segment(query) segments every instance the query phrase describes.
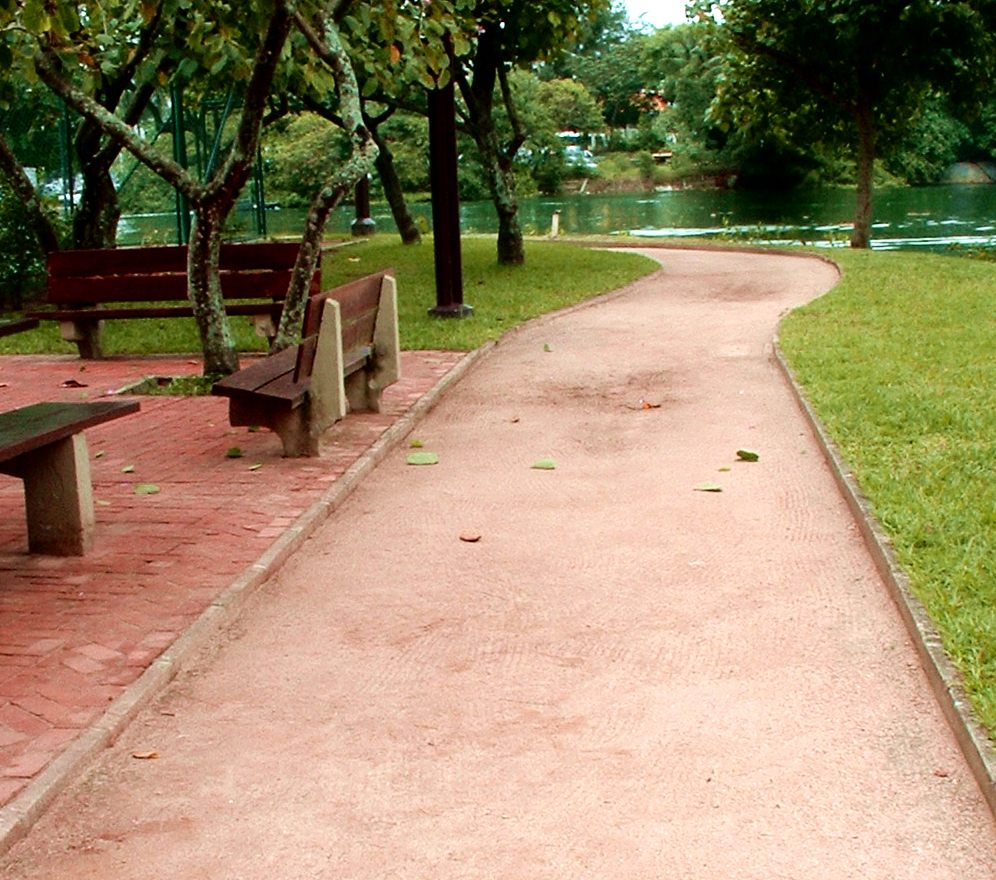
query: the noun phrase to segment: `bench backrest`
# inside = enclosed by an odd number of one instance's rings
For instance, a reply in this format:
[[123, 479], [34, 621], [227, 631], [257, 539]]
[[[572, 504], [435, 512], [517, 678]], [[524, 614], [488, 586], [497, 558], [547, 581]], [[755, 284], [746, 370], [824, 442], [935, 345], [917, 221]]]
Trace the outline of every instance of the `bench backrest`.
[[348, 283], [310, 297], [306, 305], [302, 331], [302, 340], [299, 346], [293, 381], [297, 382], [311, 375], [318, 346], [318, 334], [326, 301], [331, 298], [338, 302], [340, 313], [342, 350], [345, 364], [350, 362], [352, 353], [365, 346], [372, 346], [384, 279], [395, 274], [392, 268]]
[[[61, 251], [51, 253], [48, 258], [48, 303], [62, 305], [187, 299], [187, 247], [174, 245]], [[265, 242], [261, 243], [228, 243], [221, 246], [220, 265], [222, 293], [225, 298], [267, 299], [281, 301], [285, 296], [298, 251], [297, 243]], [[320, 264], [312, 278], [311, 295], [320, 291]]]

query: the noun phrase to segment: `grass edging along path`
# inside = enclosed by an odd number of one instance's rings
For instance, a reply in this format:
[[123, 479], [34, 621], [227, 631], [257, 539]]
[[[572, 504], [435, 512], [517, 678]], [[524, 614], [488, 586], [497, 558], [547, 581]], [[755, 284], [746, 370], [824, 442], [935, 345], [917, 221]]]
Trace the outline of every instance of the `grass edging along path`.
[[996, 321], [993, 317], [996, 263], [940, 255], [840, 251], [832, 254], [843, 270], [843, 280], [831, 292], [786, 317], [780, 329], [781, 348], [813, 408], [842, 453], [893, 546], [897, 558], [940, 635], [946, 651], [962, 675], [976, 715], [991, 737], [996, 739], [996, 480], [992, 479], [996, 449]]
[[[469, 319], [443, 320], [429, 316], [428, 310], [436, 304], [432, 241], [428, 240], [420, 246], [402, 246], [396, 236], [384, 236], [332, 251], [323, 258], [323, 281], [327, 287], [392, 266], [397, 272], [401, 345], [406, 350], [472, 350], [530, 318], [578, 303], [622, 286], [659, 268], [656, 263], [637, 254], [620, 254], [544, 241], [528, 241], [526, 265], [508, 267], [496, 265], [494, 237], [466, 237], [462, 243], [464, 301], [475, 308]], [[104, 322], [105, 350], [110, 354], [191, 353], [201, 350], [193, 319], [127, 319]], [[76, 347], [60, 340], [57, 323], [49, 321], [36, 330], [0, 338], [0, 354], [76, 353]], [[265, 342], [256, 336], [249, 319], [232, 319], [232, 326], [240, 351], [264, 350]]]

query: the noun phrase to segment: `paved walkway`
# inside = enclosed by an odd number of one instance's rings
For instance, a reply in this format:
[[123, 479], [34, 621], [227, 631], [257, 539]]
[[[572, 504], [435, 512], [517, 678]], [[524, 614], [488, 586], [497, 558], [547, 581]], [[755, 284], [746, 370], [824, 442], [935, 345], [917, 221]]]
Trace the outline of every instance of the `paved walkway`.
[[[253, 433], [227, 425], [227, 400], [213, 397], [193, 398], [141, 397], [141, 413], [87, 431], [97, 516], [96, 547], [84, 559], [28, 556], [21, 481], [0, 474], [0, 805], [13, 799], [150, 666], [238, 576], [259, 559], [307, 509], [329, 492], [356, 461], [462, 358], [461, 354], [428, 352], [404, 354], [404, 379], [387, 391], [381, 414], [357, 414], [330, 431], [321, 461], [282, 460], [279, 440], [268, 432]], [[0, 357], [0, 406], [9, 409], [35, 401], [92, 399], [131, 385], [144, 377], [198, 374], [201, 362], [188, 359], [115, 360], [81, 363], [78, 358]], [[159, 487], [156, 495], [135, 494], [140, 483]], [[244, 452], [240, 459], [225, 456], [235, 446]]]
[[[771, 358], [770, 341], [780, 314], [830, 287], [835, 273], [819, 261], [771, 256], [665, 251], [662, 270], [611, 299], [533, 324], [507, 338], [449, 391], [414, 433], [441, 461], [433, 467], [408, 467], [399, 445], [244, 607], [236, 625], [199, 643], [201, 652], [0, 863], [10, 878], [607, 878], [990, 879], [996, 876], [996, 841], [991, 816], [930, 692], [915, 653], [811, 435]], [[215, 591], [225, 585], [222, 562], [250, 531], [249, 560], [293, 519], [270, 502], [330, 478], [336, 444], [315, 463], [281, 462], [266, 435], [238, 435], [246, 457], [223, 460], [232, 438], [219, 415], [215, 439], [140, 460], [140, 446], [123, 447], [125, 424], [185, 405], [167, 401], [91, 436], [102, 508], [102, 559], [139, 557], [156, 571], [136, 589], [121, 581], [101, 595], [100, 561], [50, 587], [50, 563], [32, 562], [35, 614], [54, 599], [68, 622], [87, 616], [91, 601], [142, 607], [175, 590], [174, 606], [151, 614], [162, 621], [160, 649], [197, 612], [173, 571], [189, 557]], [[126, 631], [107, 647], [93, 630], [76, 644], [44, 632], [7, 656], [29, 669], [50, 649], [86, 683], [91, 661], [122, 673], [157, 647]], [[221, 481], [195, 485], [194, 473], [220, 473], [250, 488], [208, 518], [179, 521], [191, 500], [214, 496]], [[185, 421], [208, 415], [190, 408], [143, 442], [172, 443]], [[139, 501], [163, 505], [150, 542], [116, 523], [155, 520]], [[24, 574], [16, 547], [2, 558], [0, 574]], [[161, 484], [161, 494], [133, 499], [131, 480]], [[759, 451], [757, 463], [737, 462], [740, 446]], [[7, 710], [25, 700], [6, 686]], [[557, 463], [552, 471], [530, 467], [544, 457]], [[42, 702], [23, 714], [44, 719]], [[709, 481], [723, 492], [695, 491]]]

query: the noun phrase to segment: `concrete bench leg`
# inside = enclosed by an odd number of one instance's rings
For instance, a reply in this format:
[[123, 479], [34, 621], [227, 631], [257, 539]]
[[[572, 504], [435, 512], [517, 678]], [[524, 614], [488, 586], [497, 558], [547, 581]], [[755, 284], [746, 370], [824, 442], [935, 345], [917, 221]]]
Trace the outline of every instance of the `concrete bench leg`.
[[99, 359], [103, 357], [101, 338], [103, 321], [84, 321], [60, 321], [60, 332], [63, 339], [69, 342], [73, 342], [77, 345], [81, 359]]
[[33, 553], [66, 556], [84, 555], [92, 546], [95, 518], [89, 462], [85, 437], [80, 433], [19, 457], [9, 470], [24, 481], [29, 551]]

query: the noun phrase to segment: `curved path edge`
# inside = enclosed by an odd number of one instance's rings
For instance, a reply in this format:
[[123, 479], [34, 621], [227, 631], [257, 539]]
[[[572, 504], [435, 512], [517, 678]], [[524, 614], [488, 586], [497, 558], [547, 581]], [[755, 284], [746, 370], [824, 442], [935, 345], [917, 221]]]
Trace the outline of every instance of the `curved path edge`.
[[25, 835], [58, 795], [81, 776], [94, 758], [117, 738], [139, 711], [163, 690], [210, 639], [236, 617], [247, 600], [280, 569], [290, 556], [356, 488], [365, 476], [407, 436], [438, 402], [445, 391], [494, 348], [495, 343], [488, 343], [466, 355], [360, 456], [333, 485], [283, 532], [256, 561], [248, 566], [217, 596], [191, 625], [113, 702], [99, 719], [86, 729], [12, 800], [0, 809], [0, 855], [6, 852]]
[[795, 399], [814, 434], [840, 491], [857, 525], [878, 572], [886, 586], [917, 652], [933, 693], [993, 815], [996, 820], [996, 753], [985, 730], [977, 720], [963, 685], [962, 677], [946, 653], [940, 636], [923, 605], [913, 592], [909, 578], [898, 561], [889, 538], [873, 513], [871, 506], [845, 462], [840, 451], [806, 397], [782, 351], [777, 336], [774, 341], [775, 359]]

